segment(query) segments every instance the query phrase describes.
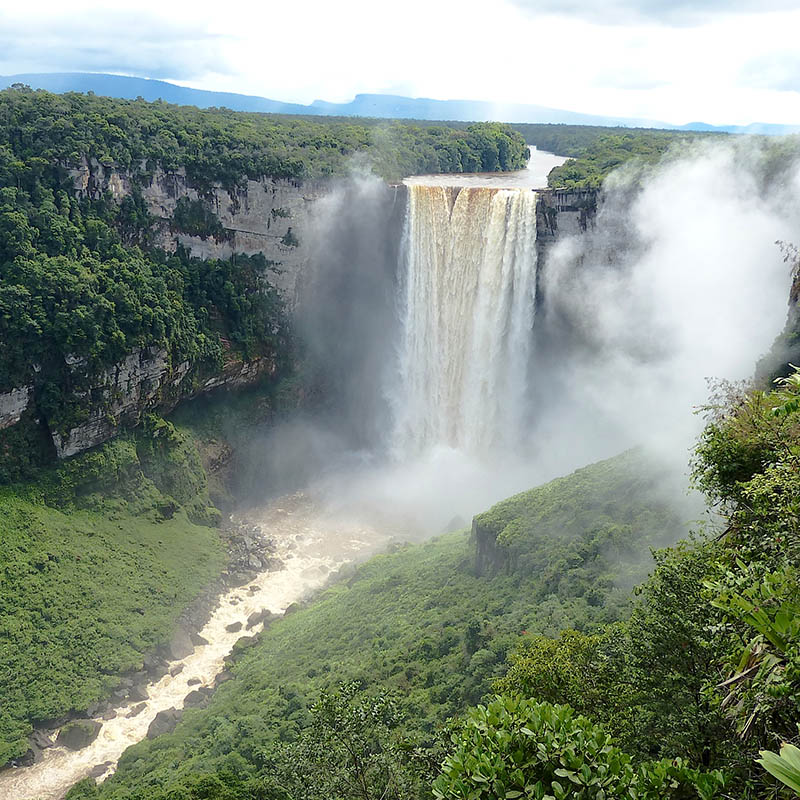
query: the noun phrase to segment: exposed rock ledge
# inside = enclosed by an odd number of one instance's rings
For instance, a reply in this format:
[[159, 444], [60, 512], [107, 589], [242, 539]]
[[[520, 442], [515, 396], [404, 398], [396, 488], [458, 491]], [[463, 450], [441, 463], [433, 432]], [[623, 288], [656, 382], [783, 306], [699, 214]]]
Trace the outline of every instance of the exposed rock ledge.
[[[162, 412], [172, 410], [179, 400], [221, 387], [237, 388], [254, 382], [264, 375], [274, 374], [276, 366], [273, 360], [266, 358], [256, 359], [248, 362], [232, 361], [225, 365], [221, 372], [201, 381], [195, 381], [188, 361], [171, 367], [165, 350], [146, 349], [135, 351], [121, 362], [98, 376], [85, 395], [94, 399], [89, 419], [64, 433], [53, 431], [52, 436], [58, 457], [65, 458], [86, 450], [115, 436], [123, 424], [134, 425], [139, 422], [142, 414], [149, 409], [157, 409]], [[75, 370], [80, 370], [82, 363], [77, 361], [71, 366]]]
[[[324, 182], [266, 178], [242, 181], [236, 188], [229, 190], [216, 183], [206, 190], [193, 185], [184, 168], [167, 172], [159, 166], [148, 172], [144, 163], [134, 172], [84, 158], [78, 166], [70, 169], [76, 196], [98, 198], [108, 191], [117, 202], [131, 193], [136, 184], [150, 213], [160, 221], [154, 244], [170, 252], [180, 243], [199, 258], [227, 258], [236, 253], [252, 255], [259, 253], [280, 268], [274, 282], [285, 294], [290, 306], [295, 305], [310, 258], [310, 219], [316, 202], [330, 191]], [[225, 238], [200, 237], [174, 230], [171, 224], [179, 198], [193, 200], [202, 199], [209, 203], [226, 232]]]
[[19, 422], [23, 414], [27, 410], [33, 390], [29, 387], [20, 387], [0, 395], [0, 429], [11, 427]]

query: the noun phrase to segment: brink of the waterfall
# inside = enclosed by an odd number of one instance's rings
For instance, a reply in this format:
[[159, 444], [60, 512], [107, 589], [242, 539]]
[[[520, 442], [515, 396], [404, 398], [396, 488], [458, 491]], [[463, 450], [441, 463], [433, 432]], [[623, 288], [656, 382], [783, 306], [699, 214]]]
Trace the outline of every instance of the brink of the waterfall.
[[397, 456], [407, 457], [439, 445], [477, 454], [519, 441], [534, 321], [537, 264], [536, 241], [536, 193], [528, 189], [464, 188], [410, 184], [403, 250], [404, 267], [399, 304], [403, 325], [399, 351], [398, 385], [394, 393], [395, 428], [392, 441]]

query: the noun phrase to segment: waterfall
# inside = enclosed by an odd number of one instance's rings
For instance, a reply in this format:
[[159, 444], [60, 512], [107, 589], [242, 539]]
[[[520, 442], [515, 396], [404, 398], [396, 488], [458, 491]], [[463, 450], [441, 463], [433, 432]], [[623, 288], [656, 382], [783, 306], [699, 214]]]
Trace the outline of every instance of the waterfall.
[[461, 188], [416, 184], [408, 186], [409, 197], [404, 234], [404, 273], [399, 308], [403, 324], [399, 358], [399, 387], [393, 392], [395, 417], [394, 446], [397, 456], [406, 457], [440, 445], [477, 453], [515, 443], [520, 436], [535, 307], [536, 275], [536, 193], [528, 189]]

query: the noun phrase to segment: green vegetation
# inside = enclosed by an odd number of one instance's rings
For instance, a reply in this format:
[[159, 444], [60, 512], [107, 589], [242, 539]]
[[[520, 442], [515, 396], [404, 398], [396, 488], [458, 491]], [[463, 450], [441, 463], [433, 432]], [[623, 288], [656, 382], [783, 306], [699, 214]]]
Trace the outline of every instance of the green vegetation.
[[[85, 781], [71, 792], [71, 800], [241, 799], [402, 798], [454, 798], [576, 798], [789, 800], [795, 776], [800, 709], [800, 587], [798, 583], [800, 468], [800, 375], [792, 375], [771, 391], [724, 390], [706, 410], [710, 418], [695, 454], [694, 480], [724, 519], [724, 534], [699, 535], [657, 553], [652, 574], [635, 593], [631, 609], [615, 580], [630, 581], [642, 554], [629, 551], [637, 530], [647, 538], [675, 523], [668, 511], [659, 523], [657, 500], [664, 479], [632, 452], [506, 501], [477, 518], [475, 541], [461, 532], [373, 559], [310, 606], [275, 624], [242, 656], [206, 711], [190, 711], [173, 734], [135, 746], [124, 755], [116, 776], [98, 788]], [[470, 713], [466, 708], [491, 691], [501, 693]], [[610, 489], [603, 506], [602, 486]]]
[[728, 136], [728, 134], [696, 132], [651, 128], [635, 128], [619, 126], [599, 126], [550, 123], [511, 123], [511, 127], [522, 134], [527, 144], [534, 146], [541, 150], [572, 158], [580, 157], [601, 139], [628, 136], [651, 142], [666, 140], [679, 141], [683, 139], [722, 136]]
[[210, 237], [220, 241], [229, 238], [229, 234], [219, 220], [214, 211], [207, 202], [201, 199], [190, 200], [186, 197], [180, 197], [176, 204], [171, 223], [174, 229], [187, 234], [199, 237], [204, 240]]
[[794, 791], [800, 795], [800, 749], [792, 745], [784, 743], [781, 748], [780, 754], [776, 754], [769, 751], [761, 751], [759, 762], [768, 772]]
[[191, 441], [168, 423], [152, 418], [139, 436], [126, 436], [46, 472], [36, 484], [0, 488], [0, 572], [3, 590], [0, 605], [0, 764], [26, 753], [32, 724], [82, 710], [107, 696], [119, 683], [120, 673], [141, 669], [143, 655], [168, 639], [181, 612], [218, 574], [225, 560], [221, 544], [212, 526], [219, 514], [209, 503], [204, 471]]
[[555, 168], [548, 174], [548, 185], [552, 188], [583, 189], [598, 189], [613, 170], [628, 162], [646, 166], [656, 164], [669, 155], [686, 152], [688, 148], [712, 142], [726, 142], [741, 149], [750, 158], [757, 153], [759, 160], [759, 180], [764, 187], [782, 185], [790, 171], [786, 166], [800, 158], [800, 135], [776, 137], [736, 136], [718, 132], [694, 132], [640, 128], [608, 127], [544, 124], [512, 124], [513, 128], [523, 134], [527, 143], [570, 159], [561, 166]]
[[724, 134], [693, 133], [644, 129], [620, 129], [606, 129], [594, 138], [588, 139], [581, 136], [571, 136], [567, 138], [569, 152], [564, 154], [572, 157], [561, 166], [555, 168], [548, 174], [548, 186], [555, 188], [599, 188], [607, 175], [622, 164], [634, 160], [646, 164], [658, 163], [670, 150], [686, 146], [711, 137], [718, 137]]
[[508, 499], [474, 518], [480, 536], [497, 545], [494, 558], [523, 572], [540, 575], [549, 587], [557, 587], [577, 563], [583, 565], [587, 591], [591, 593], [610, 588], [603, 572], [610, 572], [609, 564], [633, 564], [630, 577], [615, 571], [614, 580], [631, 588], [642, 576], [636, 567], [635, 553], [646, 552], [647, 547], [674, 541], [682, 534], [682, 520], [665, 515], [664, 509], [670, 504], [670, 492], [678, 496], [665, 471], [639, 451], [631, 450], [615, 458], [578, 470], [574, 473]]
[[499, 696], [472, 712], [454, 739], [455, 751], [445, 759], [441, 774], [432, 787], [437, 800], [531, 798], [535, 800], [587, 800], [591, 798], [625, 798], [629, 800], [656, 800], [693, 797], [710, 798], [726, 783], [722, 772], [702, 773], [685, 765], [680, 759], [634, 765], [630, 757], [617, 748], [608, 734], [585, 717], [575, 716], [570, 706], [557, 706], [512, 696]]
[[[139, 744], [126, 753], [116, 777], [99, 788], [100, 797], [132, 798], [203, 797], [197, 786], [213, 779], [226, 787], [219, 797], [284, 797], [274, 785], [297, 785], [296, 773], [311, 775], [330, 771], [307, 754], [316, 752], [321, 760], [331, 747], [319, 745], [320, 732], [314, 733], [318, 712], [312, 710], [319, 699], [334, 695], [349, 706], [373, 708], [372, 700], [385, 710], [385, 692], [393, 692], [392, 714], [382, 722], [381, 741], [403, 753], [401, 776], [393, 766], [391, 784], [405, 787], [398, 797], [424, 797], [441, 748], [442, 724], [480, 699], [506, 670], [507, 655], [519, 640], [538, 634], [555, 636], [568, 625], [592, 634], [628, 613], [627, 591], [617, 586], [647, 573], [649, 527], [640, 528], [641, 542], [619, 550], [599, 546], [603, 533], [562, 518], [560, 504], [551, 502], [555, 491], [566, 505], [577, 501], [575, 520], [584, 512], [577, 487], [598, 489], [611, 472], [632, 489], [652, 467], [637, 454], [628, 454], [580, 471], [528, 500], [530, 509], [546, 525], [556, 513], [562, 526], [551, 528], [543, 558], [562, 571], [559, 581], [538, 565], [475, 575], [475, 544], [464, 531], [372, 559], [347, 580], [338, 582], [312, 605], [274, 624], [242, 655], [233, 670], [236, 679], [220, 685], [208, 710], [187, 712], [175, 734]], [[666, 503], [653, 499], [641, 521], [647, 527], [660, 514], [659, 530], [675, 530], [679, 523]], [[628, 509], [628, 497], [618, 503], [609, 498], [607, 511], [636, 528], [639, 513]], [[324, 797], [320, 785], [307, 785], [303, 793], [284, 796]], [[295, 776], [276, 769], [294, 763]], [[73, 796], [95, 790], [84, 785]]]

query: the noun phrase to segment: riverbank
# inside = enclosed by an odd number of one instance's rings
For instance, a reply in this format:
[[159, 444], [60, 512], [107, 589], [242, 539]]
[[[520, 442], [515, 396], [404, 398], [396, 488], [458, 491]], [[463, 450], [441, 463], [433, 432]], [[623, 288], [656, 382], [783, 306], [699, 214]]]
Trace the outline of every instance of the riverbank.
[[[204, 706], [216, 686], [228, 679], [227, 667], [235, 653], [242, 652], [273, 619], [326, 584], [341, 566], [382, 546], [388, 538], [349, 520], [322, 520], [316, 517], [312, 502], [303, 495], [293, 495], [243, 519], [235, 519], [233, 527], [238, 559], [220, 580], [228, 587], [200, 630], [191, 629], [192, 620], [202, 619], [205, 609], [201, 600], [183, 618], [184, 625], [161, 653], [150, 660], [150, 683], [130, 687], [124, 700], [99, 707], [89, 721], [94, 739], [77, 751], [58, 745], [45, 749], [39, 762], [0, 773], [0, 794], [20, 800], [58, 800], [76, 782], [89, 776], [102, 780], [113, 773], [118, 758], [133, 743], [171, 730], [187, 708]], [[262, 565], [259, 570], [241, 568], [245, 553], [249, 562], [259, 560]]]

